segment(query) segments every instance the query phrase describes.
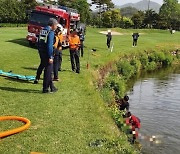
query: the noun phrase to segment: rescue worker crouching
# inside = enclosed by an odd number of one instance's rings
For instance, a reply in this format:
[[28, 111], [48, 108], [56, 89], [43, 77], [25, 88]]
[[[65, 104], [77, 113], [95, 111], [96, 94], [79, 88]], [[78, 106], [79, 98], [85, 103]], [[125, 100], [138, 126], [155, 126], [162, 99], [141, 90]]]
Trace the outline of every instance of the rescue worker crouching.
[[53, 64], [53, 52], [54, 36], [54, 32], [57, 28], [57, 24], [58, 24], [57, 20], [53, 18], [50, 18], [47, 26], [41, 30], [39, 37], [38, 44], [38, 49], [40, 54], [41, 62], [43, 62], [44, 67], [45, 67], [44, 71], [43, 84], [43, 93], [48, 93], [50, 87], [51, 92], [56, 92], [57, 90], [54, 85], [52, 80]]
[[69, 42], [70, 52], [70, 56], [72, 71], [78, 73], [79, 75], [80, 71], [80, 64], [79, 55], [80, 57], [79, 53], [80, 43], [80, 39], [78, 35], [77, 36], [77, 31], [75, 28], [71, 33], [69, 37]]
[[132, 134], [132, 139], [130, 140], [132, 144], [133, 143], [134, 144], [136, 139], [138, 138], [138, 132], [141, 126], [141, 122], [139, 118], [132, 114], [130, 114], [132, 113], [128, 111], [125, 116], [126, 117], [126, 121], [125, 119], [127, 125], [131, 126], [130, 127], [129, 133]]
[[56, 81], [59, 81], [58, 75], [58, 71], [61, 70], [62, 58], [62, 26], [58, 24], [57, 28], [55, 32], [54, 48], [54, 58], [53, 65], [54, 79], [52, 80]]
[[126, 111], [129, 111], [129, 104], [128, 100], [129, 102], [129, 98], [126, 94], [123, 99], [117, 99], [116, 102], [118, 106], [119, 110], [121, 110], [121, 111], [126, 109]]

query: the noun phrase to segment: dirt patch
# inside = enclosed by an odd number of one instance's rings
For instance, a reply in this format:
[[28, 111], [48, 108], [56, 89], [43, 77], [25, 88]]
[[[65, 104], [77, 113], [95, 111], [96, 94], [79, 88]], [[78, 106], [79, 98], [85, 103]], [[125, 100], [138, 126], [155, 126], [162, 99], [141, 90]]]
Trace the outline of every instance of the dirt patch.
[[[114, 35], [125, 35], [123, 34], [118, 32], [112, 31], [111, 34]], [[98, 32], [101, 34], [107, 35], [107, 31], [100, 31], [102, 32]]]

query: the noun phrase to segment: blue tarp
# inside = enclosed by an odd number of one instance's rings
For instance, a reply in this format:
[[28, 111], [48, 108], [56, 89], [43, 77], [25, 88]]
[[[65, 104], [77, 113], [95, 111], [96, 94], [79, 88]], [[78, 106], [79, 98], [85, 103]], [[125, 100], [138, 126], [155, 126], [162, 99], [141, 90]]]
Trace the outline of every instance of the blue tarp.
[[1, 70], [0, 71], [0, 75], [3, 76], [12, 78], [20, 80], [32, 81], [35, 80], [35, 76], [31, 76], [21, 75], [15, 74], [10, 71], [11, 72], [5, 72]]

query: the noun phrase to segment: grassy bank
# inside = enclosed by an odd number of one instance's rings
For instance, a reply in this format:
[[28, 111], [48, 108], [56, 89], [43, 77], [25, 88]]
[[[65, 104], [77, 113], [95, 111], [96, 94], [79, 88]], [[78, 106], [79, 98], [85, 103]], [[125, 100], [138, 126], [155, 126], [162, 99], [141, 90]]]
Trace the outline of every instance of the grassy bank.
[[[178, 50], [171, 52], [163, 51], [159, 51], [145, 52], [143, 55], [142, 53], [138, 56], [123, 58], [119, 59], [119, 61], [112, 63], [109, 64], [105, 66], [106, 70], [102, 69], [104, 72], [102, 73], [101, 71], [100, 75], [103, 74], [103, 79], [102, 76], [99, 84], [98, 82], [99, 87], [102, 97], [109, 107], [111, 111], [113, 119], [115, 120], [117, 126], [124, 132], [129, 132], [126, 130], [130, 129], [128, 126], [124, 125], [124, 121], [123, 116], [125, 113], [121, 111], [119, 111], [117, 102], [123, 98], [129, 90], [134, 84], [135, 80], [137, 80], [141, 74], [145, 72], [150, 73], [157, 72], [157, 70], [169, 68], [170, 67], [175, 68], [179, 66], [180, 62], [180, 51]], [[132, 137], [131, 135], [127, 134], [129, 137], [130, 140]], [[108, 72], [105, 71], [108, 70]]]
[[[157, 49], [158, 51], [165, 50], [167, 51], [179, 48], [179, 41], [180, 33], [176, 33], [175, 35], [170, 35], [168, 31], [146, 30], [142, 30], [142, 34], [139, 41], [139, 47], [135, 48], [131, 48], [131, 30], [117, 30], [124, 35], [113, 37], [114, 46], [114, 50], [111, 54], [105, 47], [106, 36], [98, 33], [103, 29], [94, 29], [88, 28], [85, 45], [85, 57], [81, 59], [81, 66], [82, 70], [80, 75], [75, 74], [70, 71], [69, 51], [63, 51], [63, 72], [60, 73], [61, 82], [55, 83], [59, 90], [58, 93], [50, 95], [44, 95], [41, 93], [42, 85], [42, 81], [37, 85], [27, 82], [22, 82], [6, 78], [0, 77], [0, 100], [1, 106], [0, 115], [15, 115], [27, 117], [32, 123], [30, 129], [22, 133], [11, 136], [7, 138], [1, 139], [0, 149], [0, 153], [8, 154], [11, 153], [19, 154], [20, 153], [27, 154], [33, 151], [38, 152], [42, 152], [50, 154], [59, 153], [136, 153], [133, 147], [128, 143], [125, 134], [119, 131], [107, 109], [108, 109], [98, 91], [95, 87], [93, 83], [98, 75], [98, 70], [108, 63], [114, 61], [118, 61], [120, 57], [132, 57], [151, 50]], [[0, 34], [1, 38], [0, 45], [1, 46], [0, 53], [0, 69], [7, 71], [11, 70], [15, 73], [30, 75], [34, 75], [39, 63], [39, 57], [36, 49], [29, 48], [28, 43], [25, 39], [27, 32], [25, 28], [0, 28]], [[0, 131], [15, 127], [21, 125], [19, 122], [0, 122]], [[90, 64], [91, 68], [87, 71], [86, 66], [88, 56], [87, 52], [92, 48], [96, 48], [97, 52], [93, 54], [90, 54]], [[94, 144], [100, 140], [107, 140], [103, 144], [103, 146], [97, 146]]]
[[[122, 58], [117, 61], [113, 63], [111, 63], [104, 67], [107, 69], [102, 69], [103, 71], [99, 75], [103, 74], [103, 79], [101, 76], [101, 81], [100, 79], [98, 84], [103, 90], [108, 91], [108, 90], [112, 93], [110, 98], [112, 98], [109, 100], [113, 101], [112, 97], [114, 96], [115, 100], [116, 99], [124, 98], [123, 97], [127, 91], [127, 86], [128, 82], [130, 82], [132, 78], [137, 78], [142, 71], [151, 72], [155, 71], [155, 70], [171, 66], [172, 65], [179, 65], [180, 59], [180, 50], [170, 51], [153, 51], [141, 53], [139, 55], [126, 57], [127, 58]], [[107, 97], [107, 94], [104, 94], [105, 97]]]

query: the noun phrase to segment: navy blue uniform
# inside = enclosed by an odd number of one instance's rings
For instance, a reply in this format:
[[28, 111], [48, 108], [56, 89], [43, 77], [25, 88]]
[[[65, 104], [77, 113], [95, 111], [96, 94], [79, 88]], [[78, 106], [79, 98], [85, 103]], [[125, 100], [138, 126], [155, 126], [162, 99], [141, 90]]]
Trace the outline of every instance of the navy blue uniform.
[[48, 92], [49, 86], [52, 92], [55, 88], [54, 85], [52, 81], [52, 78], [53, 64], [49, 63], [49, 59], [53, 59], [53, 51], [54, 37], [54, 33], [49, 26], [48, 26], [41, 30], [38, 43], [38, 48], [41, 60], [41, 63], [39, 67], [37, 72], [37, 76], [42, 73], [43, 68], [44, 69], [43, 86], [43, 92]]
[[79, 35], [81, 45], [80, 43], [81, 58], [82, 56], [83, 58], [84, 52], [84, 43], [85, 37], [83, 33], [81, 32]]

